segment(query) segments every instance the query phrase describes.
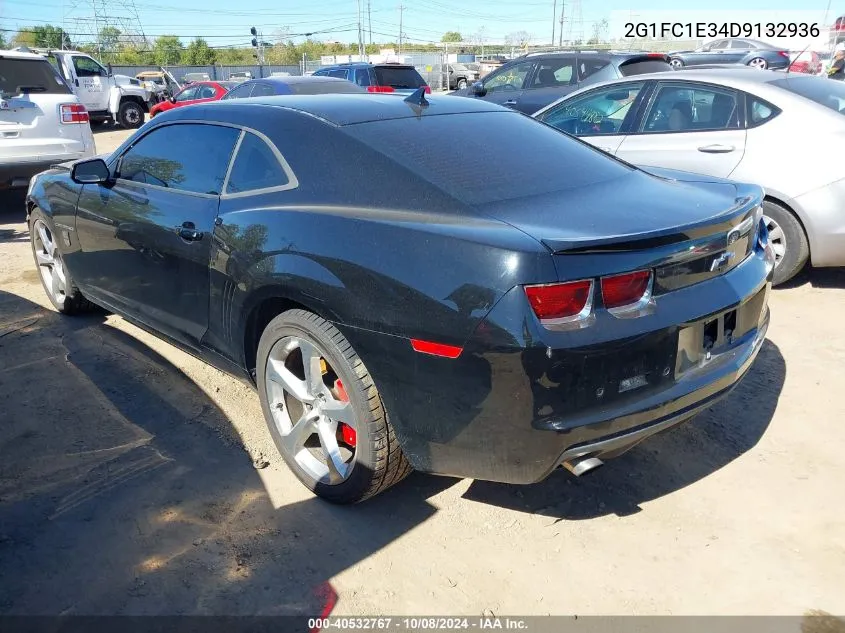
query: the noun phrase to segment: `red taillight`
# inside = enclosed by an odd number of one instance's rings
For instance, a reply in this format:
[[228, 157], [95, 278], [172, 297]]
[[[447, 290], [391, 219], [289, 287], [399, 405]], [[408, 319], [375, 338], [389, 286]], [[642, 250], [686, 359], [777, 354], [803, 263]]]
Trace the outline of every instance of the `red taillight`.
[[647, 57], [656, 58], [664, 58], [667, 56], [663, 53], [649, 53], [648, 52]]
[[371, 86], [373, 85], [367, 87], [368, 92], [373, 93], [390, 93], [394, 92], [394, 88], [390, 86]]
[[533, 311], [541, 321], [546, 321], [576, 317], [589, 308], [591, 301], [593, 285], [593, 280], [582, 280], [572, 282], [526, 286], [525, 291]]
[[89, 115], [87, 110], [83, 104], [62, 104], [60, 107], [60, 118], [62, 124], [70, 124], [89, 123]]
[[462, 348], [460, 347], [437, 343], [416, 339], [411, 339], [411, 344], [413, 349], [418, 352], [453, 359], [457, 358], [462, 352]]
[[788, 58], [790, 57], [790, 55], [788, 51], [780, 51], [777, 53], [781, 56]]
[[643, 299], [649, 289], [651, 278], [651, 272], [647, 270], [606, 277], [601, 278], [601, 289], [603, 301], [606, 308], [611, 309], [634, 305]]
[[431, 94], [431, 87], [427, 85], [425, 87], [425, 93], [427, 94]]

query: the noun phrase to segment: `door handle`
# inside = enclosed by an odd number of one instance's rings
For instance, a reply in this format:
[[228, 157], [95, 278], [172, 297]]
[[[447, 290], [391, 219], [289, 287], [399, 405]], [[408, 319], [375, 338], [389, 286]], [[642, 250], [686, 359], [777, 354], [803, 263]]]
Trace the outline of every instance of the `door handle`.
[[509, 100], [504, 102], [503, 101], [503, 105], [508, 106], [516, 105], [518, 101], [514, 100]]
[[598, 146], [598, 150], [599, 149], [602, 151], [609, 153], [613, 153], [613, 149], [608, 147], [604, 147]]
[[180, 227], [176, 227], [178, 233], [181, 238], [186, 241], [198, 241], [202, 239], [204, 233], [197, 231], [193, 222], [184, 222]]
[[711, 145], [703, 146], [698, 148], [698, 151], [706, 153], [728, 153], [734, 151], [736, 147], [729, 145], [713, 144]]

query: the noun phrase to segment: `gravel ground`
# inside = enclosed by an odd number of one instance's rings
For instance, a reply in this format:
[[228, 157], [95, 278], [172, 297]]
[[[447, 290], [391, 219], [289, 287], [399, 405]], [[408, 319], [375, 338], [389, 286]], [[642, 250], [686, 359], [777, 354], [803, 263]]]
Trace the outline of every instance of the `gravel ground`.
[[[692, 421], [647, 442], [581, 480], [561, 470], [539, 485], [519, 487], [415, 474], [390, 492], [357, 507], [334, 507], [312, 498], [274, 454], [253, 390], [110, 314], [65, 319], [51, 309], [36, 275], [19, 199], [3, 198], [0, 211], [0, 614], [318, 614], [329, 597], [337, 596], [334, 614], [802, 614], [814, 609], [845, 615], [845, 463], [845, 370], [845, 271], [816, 271], [773, 293], [770, 335], [746, 380], [732, 395]], [[99, 132], [98, 149], [106, 152], [126, 136], [121, 132]], [[257, 470], [252, 462], [267, 459], [269, 466]]]

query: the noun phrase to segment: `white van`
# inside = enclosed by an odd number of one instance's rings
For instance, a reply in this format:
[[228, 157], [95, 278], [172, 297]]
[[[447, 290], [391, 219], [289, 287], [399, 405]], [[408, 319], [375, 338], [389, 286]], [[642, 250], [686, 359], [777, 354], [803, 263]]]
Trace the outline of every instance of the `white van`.
[[96, 155], [95, 141], [90, 126], [88, 112], [47, 59], [42, 56], [30, 53], [0, 50], [0, 189], [27, 188], [31, 177], [55, 164]]

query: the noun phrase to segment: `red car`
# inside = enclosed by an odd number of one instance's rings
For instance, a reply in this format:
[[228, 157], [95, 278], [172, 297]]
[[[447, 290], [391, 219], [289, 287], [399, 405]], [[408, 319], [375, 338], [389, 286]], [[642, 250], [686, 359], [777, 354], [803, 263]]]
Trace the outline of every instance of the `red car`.
[[818, 53], [811, 51], [804, 51], [797, 54], [793, 52], [792, 56], [793, 60], [789, 68], [790, 72], [811, 74], [815, 75], [820, 73], [822, 69], [822, 63]]
[[163, 101], [153, 106], [150, 110], [150, 116], [153, 117], [159, 113], [175, 108], [188, 105], [218, 100], [222, 98], [226, 93], [238, 84], [237, 82], [225, 81], [203, 81], [189, 84], [174, 95], [171, 99]]

